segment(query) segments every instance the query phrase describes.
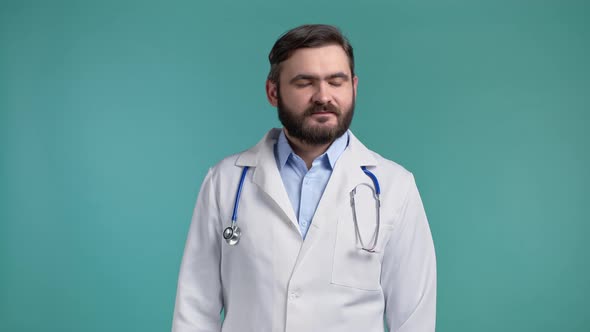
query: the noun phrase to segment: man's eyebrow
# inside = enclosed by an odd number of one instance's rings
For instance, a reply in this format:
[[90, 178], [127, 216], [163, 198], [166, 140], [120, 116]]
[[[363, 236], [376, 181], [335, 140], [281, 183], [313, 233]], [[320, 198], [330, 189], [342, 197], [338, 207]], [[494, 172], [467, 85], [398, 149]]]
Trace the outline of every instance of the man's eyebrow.
[[337, 72], [339, 73], [332, 74], [326, 77], [326, 79], [331, 80], [329, 79], [340, 78], [344, 80], [347, 81], [349, 80], [349, 76], [346, 74], [342, 72]]

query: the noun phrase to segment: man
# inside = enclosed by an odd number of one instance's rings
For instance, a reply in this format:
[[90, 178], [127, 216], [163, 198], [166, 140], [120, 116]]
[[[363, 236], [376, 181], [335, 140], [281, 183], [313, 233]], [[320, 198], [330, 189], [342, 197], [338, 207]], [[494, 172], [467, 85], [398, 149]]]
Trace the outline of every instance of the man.
[[[353, 49], [337, 28], [325, 25], [304, 25], [291, 30], [278, 39], [269, 55], [271, 67], [266, 86], [268, 101], [277, 108], [283, 128], [271, 130], [254, 148], [225, 159], [209, 171], [202, 185], [192, 219], [181, 267], [172, 330], [176, 332], [203, 331], [245, 332], [250, 331], [324, 332], [331, 331], [384, 332], [383, 316], [390, 331], [409, 332], [435, 331], [436, 281], [435, 253], [427, 220], [412, 174], [400, 166], [367, 149], [348, 129], [353, 116], [358, 80], [354, 73]], [[222, 308], [225, 312], [224, 322], [219, 321]]]

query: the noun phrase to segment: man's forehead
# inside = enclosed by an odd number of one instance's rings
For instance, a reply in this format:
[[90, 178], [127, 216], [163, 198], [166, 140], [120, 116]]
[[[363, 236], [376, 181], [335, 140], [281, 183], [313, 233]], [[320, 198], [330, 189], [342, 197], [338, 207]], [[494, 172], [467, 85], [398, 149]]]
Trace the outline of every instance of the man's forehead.
[[350, 75], [350, 67], [348, 58], [343, 48], [339, 45], [327, 45], [327, 46], [308, 48], [302, 48], [297, 50], [286, 60], [281, 64], [282, 72], [288, 76], [293, 76], [301, 74], [314, 75], [322, 77], [340, 72]]

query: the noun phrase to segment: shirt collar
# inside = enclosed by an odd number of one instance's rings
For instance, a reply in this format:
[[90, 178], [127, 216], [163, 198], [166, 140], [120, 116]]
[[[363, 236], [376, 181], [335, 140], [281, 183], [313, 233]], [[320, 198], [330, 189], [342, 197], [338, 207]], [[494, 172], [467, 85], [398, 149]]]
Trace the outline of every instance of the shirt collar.
[[[349, 137], [349, 133], [347, 130], [344, 134], [339, 137], [333, 142], [325, 153], [315, 159], [327, 157], [329, 165], [333, 169], [337, 160], [344, 151], [348, 145]], [[276, 149], [276, 154], [279, 170], [281, 170], [284, 166], [292, 154], [295, 154], [292, 149], [289, 143], [283, 130], [281, 130], [279, 136], [277, 140]]]

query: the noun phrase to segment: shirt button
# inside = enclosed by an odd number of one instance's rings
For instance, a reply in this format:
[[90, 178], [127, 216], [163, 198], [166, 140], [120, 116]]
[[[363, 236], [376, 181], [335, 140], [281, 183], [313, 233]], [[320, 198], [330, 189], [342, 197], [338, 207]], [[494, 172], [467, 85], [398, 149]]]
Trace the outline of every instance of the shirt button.
[[299, 294], [295, 292], [291, 292], [289, 296], [289, 299], [292, 301], [298, 298], [299, 296]]

